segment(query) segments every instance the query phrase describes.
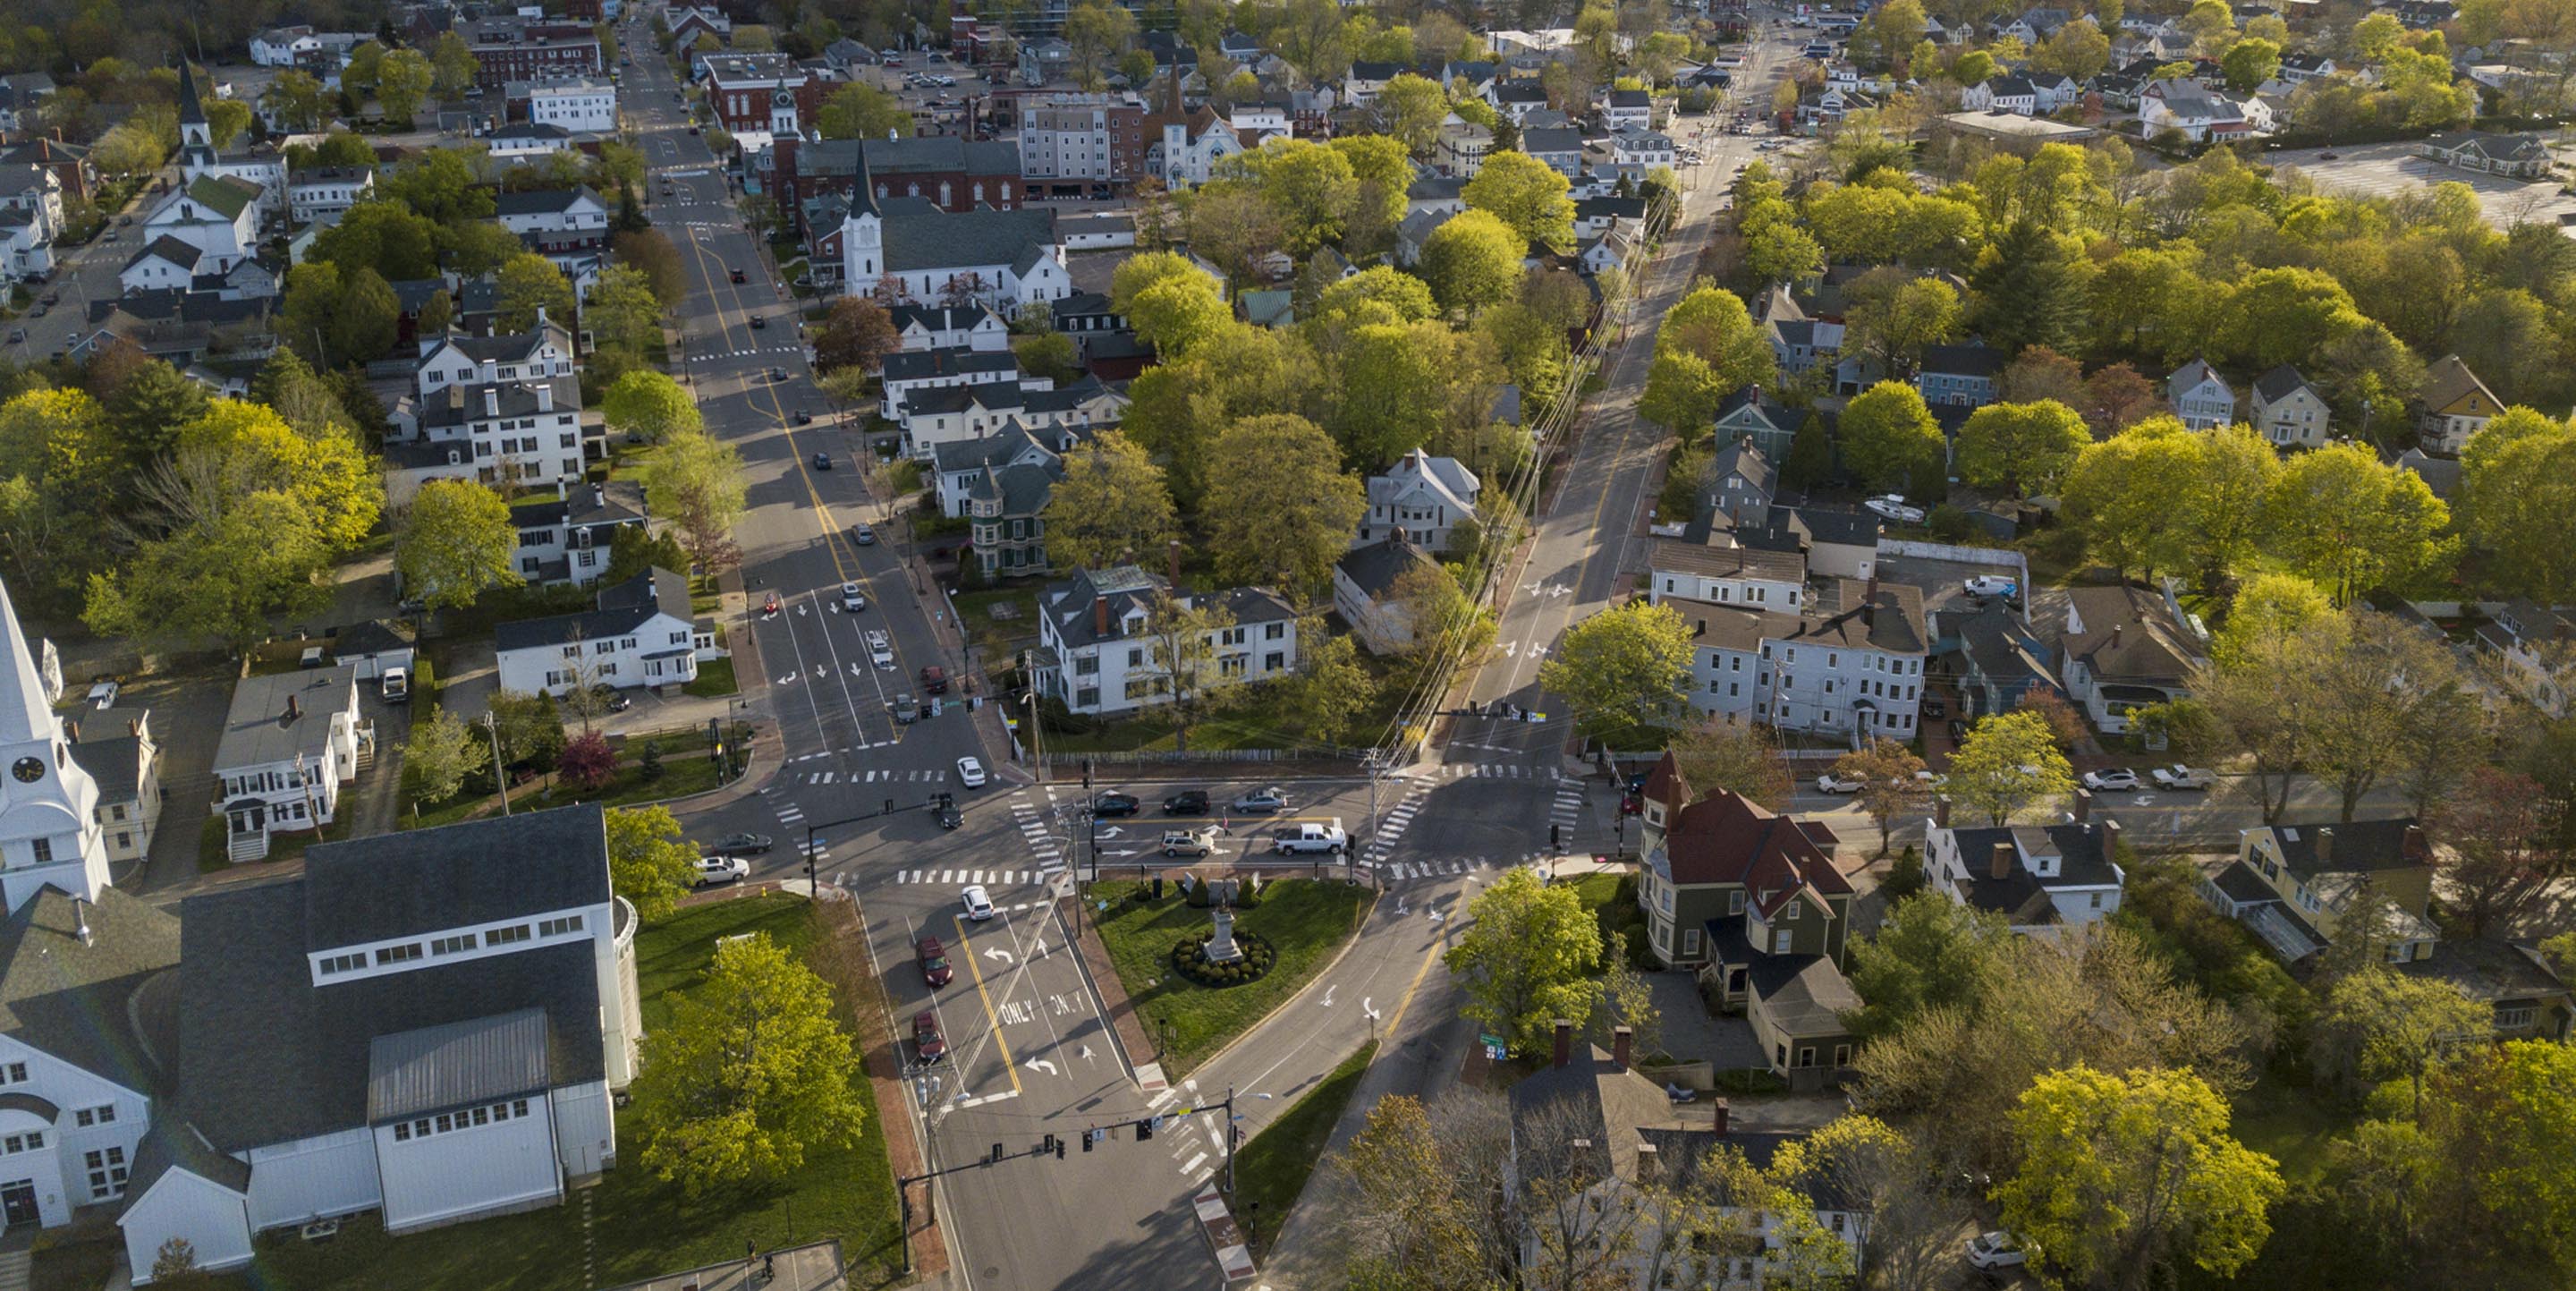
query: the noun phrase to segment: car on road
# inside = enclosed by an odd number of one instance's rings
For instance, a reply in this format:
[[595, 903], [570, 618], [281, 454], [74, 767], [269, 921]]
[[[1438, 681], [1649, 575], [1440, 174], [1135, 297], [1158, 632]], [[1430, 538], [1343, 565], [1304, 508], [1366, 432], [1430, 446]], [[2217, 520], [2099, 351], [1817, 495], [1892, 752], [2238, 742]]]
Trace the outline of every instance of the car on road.
[[721, 855], [763, 855], [771, 851], [774, 844], [771, 836], [749, 832], [740, 832], [725, 837], [716, 844], [713, 850]]
[[135, 219], [130, 213], [121, 217], [118, 222], [119, 227], [131, 227]]
[[749, 320], [749, 327], [753, 330], [765, 330], [768, 324], [765, 315], [753, 314]]
[[672, 184], [665, 182], [661, 187], [661, 195], [667, 197], [673, 196], [675, 191]]
[[941, 1061], [948, 1051], [935, 1012], [925, 1011], [916, 1015], [913, 1024], [913, 1039], [919, 1060], [925, 1064]]
[[814, 419], [807, 410], [799, 409], [792, 414], [792, 420], [795, 425], [802, 426], [810, 425]]
[[917, 707], [913, 698], [908, 693], [898, 695], [888, 703], [889, 711], [898, 725], [908, 725], [913, 723], [917, 716]]
[[831, 454], [817, 451], [812, 458], [813, 468], [818, 471], [829, 471], [833, 469]]
[[1338, 817], [1328, 821], [1300, 823], [1273, 830], [1272, 850], [1273, 854], [1322, 853], [1338, 856], [1348, 851], [1348, 838]]
[[1287, 810], [1288, 802], [1283, 792], [1276, 787], [1272, 786], [1246, 792], [1232, 801], [1233, 810], [1249, 813], [1272, 813]]
[[1816, 787], [1819, 792], [1830, 794], [1855, 794], [1865, 787], [1865, 781], [1856, 777], [1847, 777], [1827, 772], [1816, 779]]
[[2014, 578], [1998, 575], [1977, 575], [1964, 580], [1964, 588], [1969, 595], [1977, 597], [2014, 597], [2019, 595], [2018, 581]]
[[1091, 806], [1093, 815], [1101, 817], [1123, 817], [1136, 815], [1142, 806], [1140, 800], [1132, 795], [1116, 791], [1107, 791], [1094, 796]]
[[961, 899], [967, 918], [974, 921], [983, 921], [992, 918], [996, 911], [984, 887], [980, 885], [971, 885], [964, 888]]
[[2015, 1236], [2006, 1230], [1992, 1230], [1969, 1239], [1966, 1244], [1966, 1257], [1973, 1267], [1984, 1270], [2025, 1265], [2028, 1254]]
[[1926, 513], [1923, 509], [1907, 504], [1902, 495], [1888, 494], [1868, 498], [1863, 505], [1868, 511], [1885, 519], [1902, 523], [1920, 524], [1926, 519]]
[[788, 379], [787, 371], [782, 367], [771, 367], [768, 373], [769, 380], [773, 382], [782, 382]]
[[743, 881], [748, 875], [748, 864], [740, 859], [724, 856], [706, 856], [698, 860], [692, 886], [700, 888]]
[[688, 127], [687, 133], [694, 136], [700, 134], [700, 127], [697, 123], [693, 122]]
[[1206, 857], [1214, 854], [1219, 833], [1215, 827], [1202, 827], [1164, 831], [1161, 840], [1161, 854], [1166, 857]]
[[920, 670], [920, 679], [926, 694], [937, 695], [945, 694], [948, 690], [949, 684], [943, 667], [936, 665], [927, 665]]
[[963, 820], [962, 813], [955, 803], [953, 795], [944, 792], [938, 795], [932, 806], [936, 821], [943, 830], [954, 830], [960, 828]]
[[916, 958], [928, 986], [936, 988], [948, 985], [953, 979], [953, 969], [946, 957], [943, 944], [937, 937], [925, 935], [916, 942]]
[[1166, 816], [1181, 815], [1206, 815], [1211, 809], [1210, 797], [1206, 791], [1193, 789], [1169, 796], [1163, 801], [1162, 812]]
[[981, 788], [987, 783], [987, 774], [979, 759], [970, 755], [958, 759], [956, 765], [961, 783], [968, 788]]
[[870, 630], [864, 635], [873, 665], [881, 670], [891, 670], [894, 666], [894, 658], [888, 637], [883, 630]]
[[862, 546], [875, 545], [876, 537], [871, 526], [864, 522], [852, 525], [851, 538], [855, 545]]
[[2127, 768], [2108, 768], [2084, 773], [2080, 778], [2083, 788], [2099, 792], [2125, 792], [2138, 790], [2142, 787], [2140, 779], [2135, 771]]
[[2339, 154], [2331, 151], [2326, 151], [2318, 154], [2318, 160], [2325, 161], [2335, 161], [2340, 159]]
[[738, 267], [729, 268], [729, 278], [732, 283], [741, 284], [747, 281], [746, 271]]
[[853, 613], [867, 610], [868, 603], [859, 585], [855, 582], [845, 582], [840, 586], [841, 604], [845, 610]]
[[2153, 783], [2164, 789], [2178, 791], [2206, 791], [2214, 786], [2216, 776], [2211, 771], [2179, 764], [2155, 767], [2150, 774]]

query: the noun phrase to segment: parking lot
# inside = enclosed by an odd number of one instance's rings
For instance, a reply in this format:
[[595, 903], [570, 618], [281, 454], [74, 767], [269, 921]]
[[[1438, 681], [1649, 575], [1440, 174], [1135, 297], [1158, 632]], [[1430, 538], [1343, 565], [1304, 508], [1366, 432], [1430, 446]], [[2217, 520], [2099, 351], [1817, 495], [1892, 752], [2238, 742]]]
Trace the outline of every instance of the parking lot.
[[2294, 169], [2312, 178], [2323, 191], [2372, 196], [2394, 196], [2452, 180], [2466, 184], [2478, 194], [2485, 219], [2500, 230], [2525, 222], [2564, 224], [2576, 218], [2576, 198], [2563, 193], [2558, 181], [2528, 181], [2461, 171], [2415, 155], [2417, 143], [2393, 142], [2320, 149], [2287, 150], [2265, 155], [2275, 168]]

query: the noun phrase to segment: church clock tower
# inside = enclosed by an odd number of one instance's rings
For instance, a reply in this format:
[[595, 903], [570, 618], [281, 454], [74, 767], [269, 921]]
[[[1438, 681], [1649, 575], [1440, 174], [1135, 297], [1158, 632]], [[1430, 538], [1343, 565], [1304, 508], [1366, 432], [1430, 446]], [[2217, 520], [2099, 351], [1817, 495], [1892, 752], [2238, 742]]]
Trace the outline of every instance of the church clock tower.
[[72, 758], [65, 728], [48, 703], [33, 655], [4, 586], [0, 588], [0, 893], [12, 913], [48, 884], [89, 901], [110, 884], [106, 845], [97, 812], [98, 790], [94, 779]]

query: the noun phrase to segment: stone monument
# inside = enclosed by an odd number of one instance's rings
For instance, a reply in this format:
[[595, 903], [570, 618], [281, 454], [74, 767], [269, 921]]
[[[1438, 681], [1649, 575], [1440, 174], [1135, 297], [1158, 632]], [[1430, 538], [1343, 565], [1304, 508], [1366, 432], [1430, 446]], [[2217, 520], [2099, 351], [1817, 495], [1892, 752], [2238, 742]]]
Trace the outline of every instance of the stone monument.
[[1220, 905], [1213, 910], [1214, 933], [1203, 946], [1201, 954], [1204, 960], [1212, 964], [1222, 964], [1234, 962], [1243, 956], [1233, 936], [1234, 917], [1230, 906]]

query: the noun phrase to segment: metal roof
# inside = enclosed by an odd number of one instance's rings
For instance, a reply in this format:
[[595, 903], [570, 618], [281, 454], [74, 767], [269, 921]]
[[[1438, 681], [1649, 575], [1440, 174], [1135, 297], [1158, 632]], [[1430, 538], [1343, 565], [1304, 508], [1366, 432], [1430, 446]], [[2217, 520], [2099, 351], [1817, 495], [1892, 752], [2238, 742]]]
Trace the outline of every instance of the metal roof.
[[373, 1038], [369, 1053], [368, 1119], [374, 1123], [543, 1091], [548, 1079], [548, 1030], [543, 1009], [525, 1008], [513, 1012], [434, 1026]]

